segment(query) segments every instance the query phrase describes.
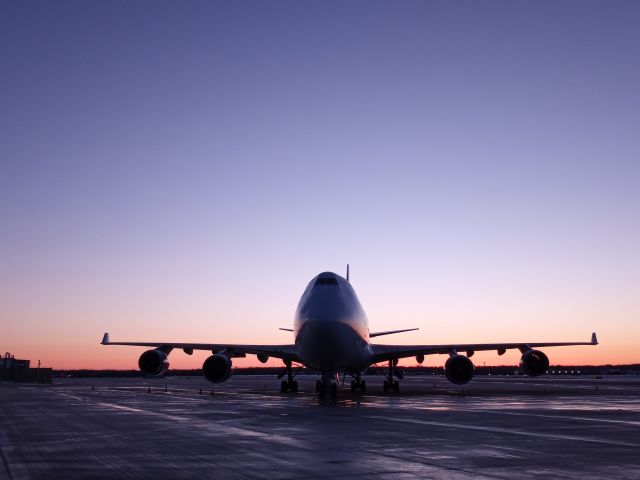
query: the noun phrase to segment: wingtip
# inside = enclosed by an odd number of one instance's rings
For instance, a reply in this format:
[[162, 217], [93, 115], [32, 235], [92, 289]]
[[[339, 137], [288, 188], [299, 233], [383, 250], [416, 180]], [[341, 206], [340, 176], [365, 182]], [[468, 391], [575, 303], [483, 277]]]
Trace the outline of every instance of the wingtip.
[[591, 344], [596, 345], [598, 344], [598, 341], [596, 333], [597, 332], [593, 332], [592, 335], [591, 340]]
[[103, 345], [108, 345], [109, 343], [109, 333], [104, 333], [101, 343]]

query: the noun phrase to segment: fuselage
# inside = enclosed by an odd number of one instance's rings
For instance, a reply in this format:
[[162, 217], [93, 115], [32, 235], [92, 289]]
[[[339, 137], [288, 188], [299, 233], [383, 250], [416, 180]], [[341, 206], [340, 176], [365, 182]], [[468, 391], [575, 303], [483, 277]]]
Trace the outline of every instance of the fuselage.
[[295, 341], [300, 358], [306, 366], [324, 373], [333, 373], [341, 371], [358, 372], [370, 366], [372, 355], [369, 339], [368, 319], [353, 288], [347, 280], [333, 272], [323, 272], [311, 280], [301, 297], [296, 312], [294, 326]]

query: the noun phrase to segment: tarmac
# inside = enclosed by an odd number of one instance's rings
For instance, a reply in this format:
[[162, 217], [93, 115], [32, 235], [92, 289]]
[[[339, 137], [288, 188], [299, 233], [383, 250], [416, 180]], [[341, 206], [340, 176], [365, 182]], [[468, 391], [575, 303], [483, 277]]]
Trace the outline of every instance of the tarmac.
[[55, 379], [53, 385], [0, 384], [0, 479], [43, 479], [108, 478], [147, 479], [151, 478], [282, 479], [330, 478], [341, 479], [520, 479], [581, 478], [640, 479], [640, 377], [606, 376], [601, 379], [586, 377], [478, 377], [460, 388], [440, 376], [413, 376], [402, 381], [399, 394], [382, 394], [382, 376], [366, 376], [367, 391], [364, 395], [342, 388], [337, 401], [319, 400], [314, 392], [316, 376], [300, 376], [300, 393], [279, 393], [279, 380], [265, 376], [234, 376], [229, 382], [213, 387], [200, 377], [104, 379]]

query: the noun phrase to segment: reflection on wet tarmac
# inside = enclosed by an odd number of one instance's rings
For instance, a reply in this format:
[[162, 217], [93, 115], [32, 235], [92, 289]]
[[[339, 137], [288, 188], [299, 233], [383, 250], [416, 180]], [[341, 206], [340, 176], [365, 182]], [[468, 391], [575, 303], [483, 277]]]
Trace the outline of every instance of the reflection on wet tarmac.
[[281, 394], [278, 382], [268, 377], [237, 377], [213, 390], [200, 378], [171, 377], [153, 381], [142, 379], [62, 380], [49, 387], [0, 384], [0, 448], [6, 464], [1, 478], [85, 478], [93, 472], [119, 478], [191, 478], [216, 472], [218, 478], [395, 478], [584, 478], [640, 478], [640, 379], [624, 377], [597, 380], [586, 378], [479, 378], [459, 389], [440, 377], [409, 377], [403, 382], [401, 394], [383, 394], [375, 376], [367, 379], [369, 390], [365, 395], [342, 389], [336, 402], [319, 400], [314, 392], [315, 377], [300, 376], [299, 394]]

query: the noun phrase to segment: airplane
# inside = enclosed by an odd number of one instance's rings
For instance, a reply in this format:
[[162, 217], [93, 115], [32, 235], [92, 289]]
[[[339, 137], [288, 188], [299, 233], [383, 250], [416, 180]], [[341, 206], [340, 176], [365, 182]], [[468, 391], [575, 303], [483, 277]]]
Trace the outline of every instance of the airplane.
[[532, 378], [544, 374], [549, 366], [549, 358], [537, 348], [546, 347], [586, 345], [598, 345], [596, 333], [592, 333], [591, 342], [532, 342], [476, 344], [414, 345], [394, 345], [372, 344], [370, 339], [380, 336], [418, 330], [413, 328], [375, 332], [370, 332], [367, 317], [349, 280], [348, 264], [346, 278], [332, 272], [321, 272], [310, 281], [299, 300], [292, 329], [280, 328], [293, 333], [295, 343], [279, 345], [211, 344], [168, 342], [111, 342], [108, 333], [104, 334], [101, 344], [152, 347], [139, 357], [138, 366], [145, 375], [162, 376], [169, 368], [168, 356], [173, 349], [181, 349], [190, 356], [194, 350], [205, 350], [213, 352], [203, 363], [203, 375], [210, 382], [216, 384], [228, 380], [232, 374], [232, 359], [254, 354], [262, 364], [272, 357], [283, 360], [285, 368], [278, 378], [287, 377], [281, 383], [281, 392], [298, 392], [298, 386], [293, 369], [294, 362], [317, 372], [322, 376], [316, 383], [316, 391], [322, 399], [328, 392], [333, 400], [337, 398], [340, 372], [352, 376], [351, 391], [366, 392], [366, 383], [361, 374], [371, 366], [385, 362], [383, 392], [400, 392], [399, 380], [403, 379], [403, 373], [396, 368], [399, 358], [414, 357], [421, 365], [426, 355], [439, 354], [449, 355], [444, 366], [445, 377], [454, 384], [463, 385], [473, 379], [475, 367], [470, 358], [477, 351], [495, 350], [501, 356], [509, 349], [517, 349], [521, 351], [520, 369]]

